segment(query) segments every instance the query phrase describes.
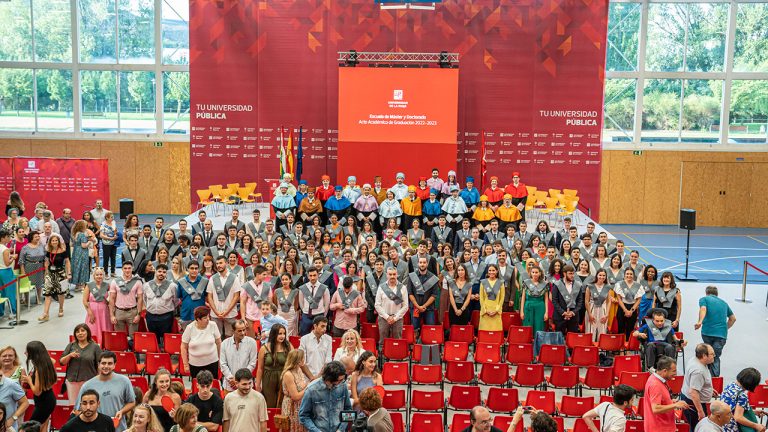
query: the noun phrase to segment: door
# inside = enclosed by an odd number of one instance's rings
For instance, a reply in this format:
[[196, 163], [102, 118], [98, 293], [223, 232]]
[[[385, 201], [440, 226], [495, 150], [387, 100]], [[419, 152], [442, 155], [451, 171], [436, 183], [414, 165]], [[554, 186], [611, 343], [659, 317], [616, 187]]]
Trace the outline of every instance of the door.
[[696, 224], [703, 226], [721, 226], [725, 223], [727, 178], [723, 164], [710, 162], [683, 162], [681, 192], [681, 208], [690, 208], [696, 210]]

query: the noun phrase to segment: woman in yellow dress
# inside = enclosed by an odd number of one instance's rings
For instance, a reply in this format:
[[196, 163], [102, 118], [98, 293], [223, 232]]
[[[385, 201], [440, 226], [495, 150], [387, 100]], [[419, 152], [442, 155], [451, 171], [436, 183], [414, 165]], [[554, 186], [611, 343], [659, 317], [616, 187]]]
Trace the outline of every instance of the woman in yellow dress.
[[487, 232], [490, 228], [490, 223], [495, 217], [494, 211], [489, 205], [489, 201], [487, 195], [482, 195], [478, 206], [473, 213], [472, 218], [475, 222], [476, 226], [483, 232]]
[[506, 287], [504, 286], [504, 282], [498, 278], [499, 270], [495, 264], [492, 264], [487, 267], [487, 278], [480, 281], [480, 304], [481, 308], [480, 313], [479, 330], [490, 331], [503, 331], [502, 312]]

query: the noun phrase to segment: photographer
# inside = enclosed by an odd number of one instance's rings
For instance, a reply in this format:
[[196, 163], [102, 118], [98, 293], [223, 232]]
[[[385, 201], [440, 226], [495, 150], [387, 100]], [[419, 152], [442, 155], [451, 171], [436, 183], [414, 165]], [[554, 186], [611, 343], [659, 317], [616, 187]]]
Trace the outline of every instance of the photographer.
[[362, 392], [359, 397], [359, 403], [361, 408], [367, 417], [368, 430], [375, 432], [393, 432], [394, 428], [392, 420], [390, 415], [386, 409], [382, 408], [382, 398], [378, 391], [371, 386]]

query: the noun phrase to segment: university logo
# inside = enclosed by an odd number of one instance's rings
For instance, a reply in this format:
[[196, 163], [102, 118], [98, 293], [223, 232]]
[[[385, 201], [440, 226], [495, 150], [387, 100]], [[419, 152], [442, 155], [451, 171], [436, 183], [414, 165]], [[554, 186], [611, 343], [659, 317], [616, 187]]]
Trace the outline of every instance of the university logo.
[[393, 91], [393, 100], [403, 100], [403, 90], [397, 90], [397, 89]]
[[28, 167], [29, 168], [34, 169], [36, 166], [36, 162], [34, 161], [28, 161], [27, 165]]

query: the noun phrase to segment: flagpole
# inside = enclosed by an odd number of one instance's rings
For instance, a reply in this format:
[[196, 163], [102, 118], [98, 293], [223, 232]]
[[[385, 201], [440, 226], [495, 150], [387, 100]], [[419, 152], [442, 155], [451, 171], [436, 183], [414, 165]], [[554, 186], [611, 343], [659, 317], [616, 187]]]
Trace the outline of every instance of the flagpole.
[[301, 178], [303, 167], [303, 154], [302, 141], [303, 137], [302, 136], [303, 127], [301, 124], [299, 128], [298, 148], [297, 153], [296, 173], [296, 177], [297, 185]]

